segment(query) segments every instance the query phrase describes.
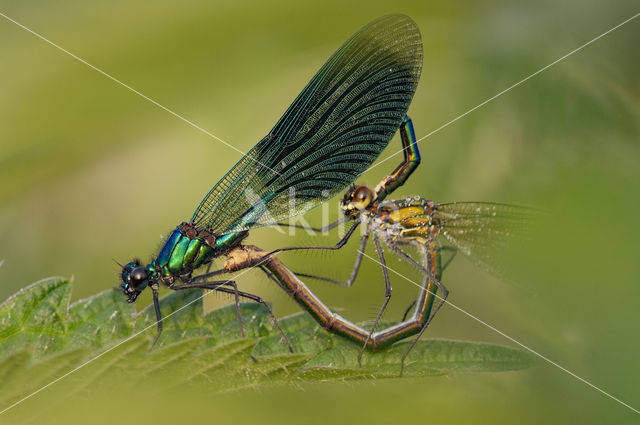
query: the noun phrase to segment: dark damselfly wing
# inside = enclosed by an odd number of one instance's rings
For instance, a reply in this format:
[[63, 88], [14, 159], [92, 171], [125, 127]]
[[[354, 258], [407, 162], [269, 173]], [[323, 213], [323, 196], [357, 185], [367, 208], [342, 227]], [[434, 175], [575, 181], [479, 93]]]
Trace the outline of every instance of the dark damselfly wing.
[[532, 226], [542, 215], [541, 211], [524, 207], [497, 203], [473, 202], [452, 202], [438, 205], [434, 215], [440, 222], [440, 234], [460, 252], [485, 269], [499, 275], [504, 275], [504, 257], [512, 250], [531, 238]]
[[340, 193], [373, 163], [397, 131], [413, 97], [421, 73], [423, 52], [420, 34], [416, 25], [409, 17], [402, 15], [390, 15], [375, 20], [360, 30], [332, 55], [302, 91], [268, 135], [253, 148], [216, 184], [202, 201], [192, 217], [192, 221], [199, 230], [205, 229], [219, 235], [276, 223], [306, 211]]

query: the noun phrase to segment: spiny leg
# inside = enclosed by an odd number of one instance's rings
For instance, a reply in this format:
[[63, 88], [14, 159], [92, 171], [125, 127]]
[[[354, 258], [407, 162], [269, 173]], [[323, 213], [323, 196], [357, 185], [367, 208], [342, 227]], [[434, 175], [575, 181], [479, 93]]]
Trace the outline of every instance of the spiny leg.
[[[397, 247], [392, 247], [392, 251], [393, 251], [400, 256], [409, 262], [413, 265], [417, 267], [416, 264], [418, 264], [407, 252], [402, 251], [403, 254], [398, 253], [396, 250]], [[413, 300], [405, 311], [402, 317], [402, 321], [405, 321], [408, 315], [412, 308], [416, 307], [417, 300]], [[416, 247], [415, 243], [406, 242], [398, 241], [396, 246], [409, 246]], [[423, 287], [424, 285], [424, 277], [426, 277], [426, 272], [422, 266], [419, 266], [419, 270], [423, 276]], [[410, 257], [411, 261], [410, 261], [405, 257]]]
[[[235, 282], [231, 281], [220, 281], [216, 282], [193, 283], [191, 282], [172, 286], [171, 289], [178, 290], [183, 290], [192, 288], [211, 289], [216, 289], [217, 286], [222, 285], [229, 285], [235, 287], [236, 303], [236, 308], [240, 329], [241, 336], [244, 337], [244, 334], [239, 306], [238, 291]], [[150, 348], [153, 348], [157, 342], [163, 330], [163, 320], [160, 308], [159, 302], [158, 285], [156, 284], [151, 285], [153, 296], [154, 309], [157, 321], [157, 331]]]
[[[289, 342], [289, 340], [280, 327], [280, 323], [271, 309], [268, 303], [263, 299], [257, 295], [251, 294], [247, 292], [240, 291], [236, 291], [239, 296], [249, 299], [263, 305], [267, 310], [271, 319], [278, 330], [289, 350], [289, 352], [293, 353], [293, 348]], [[215, 287], [217, 288], [212, 288], [218, 291], [228, 293], [233, 293], [227, 288]], [[266, 270], [261, 266], [258, 267], [265, 272], [269, 278], [274, 279], [267, 270]]]
[[[456, 248], [448, 246], [443, 246], [438, 248], [441, 251], [450, 251], [452, 252], [452, 256], [442, 265], [442, 271], [443, 273], [453, 260], [459, 251]], [[408, 307], [405, 311], [404, 315], [403, 313], [402, 321], [405, 321], [409, 313], [416, 303], [415, 299]]]
[[[246, 298], [263, 305], [266, 309], [272, 320], [286, 344], [290, 352], [294, 352], [286, 336], [280, 326], [278, 321], [268, 303], [259, 296], [238, 290], [234, 281], [220, 281], [216, 282], [200, 282], [184, 284], [177, 287], [171, 288], [179, 290], [193, 288], [209, 289], [236, 295], [240, 297]], [[221, 285], [233, 286], [232, 290]], [[239, 313], [239, 305], [237, 310]]]
[[[429, 280], [432, 280], [438, 288], [433, 290], [432, 297], [439, 297], [439, 301], [429, 315], [427, 319], [407, 350], [403, 355], [401, 359], [401, 376], [404, 370], [405, 361], [410, 352], [415, 346], [435, 316], [448, 297], [449, 291], [440, 281], [442, 271], [440, 261], [441, 263], [440, 251], [435, 248], [435, 243], [430, 243], [431, 249], [423, 249], [423, 262], [428, 267], [429, 273], [425, 277], [423, 281], [423, 287], [427, 290], [425, 285], [427, 285]], [[436, 295], [437, 289], [441, 290], [441, 296]]]
[[440, 253], [439, 248], [435, 247], [436, 243], [432, 241], [427, 243], [433, 247], [427, 251], [434, 253], [434, 255], [437, 255], [438, 261], [437, 267], [438, 273], [434, 273], [430, 270], [428, 264], [427, 267], [422, 265], [417, 262], [407, 253], [395, 245], [389, 245], [390, 249], [411, 264], [424, 274], [426, 276], [430, 275], [434, 278], [434, 282], [438, 288], [444, 292], [448, 292], [444, 285], [440, 282], [441, 268]]
[[[427, 264], [429, 268], [435, 276], [432, 276], [438, 288], [441, 291], [442, 295], [438, 297], [439, 301], [435, 308], [432, 311], [428, 320], [418, 336], [418, 340], [433, 318], [445, 302], [449, 294], [449, 291], [441, 281], [442, 274], [455, 257], [458, 251], [456, 248], [444, 246], [445, 247], [435, 247], [435, 243], [431, 243], [431, 248], [424, 254], [427, 256], [428, 260]], [[441, 253], [444, 249], [453, 252], [452, 256], [446, 261], [444, 265], [441, 265]]]
[[224, 285], [230, 286], [234, 288], [234, 294], [237, 317], [240, 330], [241, 337], [244, 338], [244, 334], [242, 318], [240, 309], [239, 296], [239, 292], [237, 286], [237, 284], [233, 281], [228, 280], [224, 281], [196, 282], [192, 281], [177, 285], [172, 286], [171, 289], [176, 290], [184, 290], [194, 288], [204, 289], [217, 290], [219, 286]]
[[152, 342], [150, 349], [154, 347], [158, 340], [163, 330], [162, 315], [160, 309], [158, 291], [158, 284], [154, 283], [151, 287], [153, 295], [153, 300], [155, 313], [157, 321], [157, 333]]
[[423, 265], [419, 263], [412, 257], [406, 252], [399, 247], [398, 244], [392, 244], [388, 246], [392, 251], [413, 266], [419, 271], [425, 275], [429, 273], [429, 270]]
[[368, 240], [369, 234], [367, 233], [362, 236], [360, 244], [354, 266], [351, 273], [349, 277], [346, 281], [342, 281], [328, 278], [320, 276], [302, 273], [294, 273], [298, 276], [307, 277], [320, 280], [326, 281], [335, 284], [347, 287], [351, 287], [356, 279], [362, 260], [364, 256], [364, 251], [366, 248], [366, 244]]
[[[442, 271], [446, 270], [451, 263], [457, 255], [458, 251], [459, 251], [456, 247], [445, 245], [444, 246], [439, 243], [440, 242], [436, 240], [432, 242], [438, 244], [437, 248], [441, 253], [445, 251], [451, 252], [451, 256], [443, 263], [442, 267]], [[407, 246], [416, 247], [415, 241], [409, 238], [406, 242], [401, 240], [396, 242], [396, 246]], [[414, 263], [418, 263], [414, 260], [413, 261]]]
[[[293, 353], [294, 351], [288, 339], [281, 328], [278, 321], [271, 308], [266, 301], [259, 296], [241, 291], [238, 291], [239, 296], [252, 300], [263, 305], [267, 309], [268, 313], [286, 345], [289, 351], [289, 352]], [[228, 293], [234, 293], [230, 288], [219, 287], [215, 290]]]
[[381, 317], [387, 307], [391, 297], [391, 290], [392, 290], [389, 277], [388, 275], [388, 271], [380, 242], [376, 234], [374, 232], [373, 238], [377, 253], [382, 267], [385, 285], [385, 300], [379, 311], [368, 336], [364, 343], [358, 356], [358, 363], [361, 367], [361, 359], [365, 349], [370, 340]]

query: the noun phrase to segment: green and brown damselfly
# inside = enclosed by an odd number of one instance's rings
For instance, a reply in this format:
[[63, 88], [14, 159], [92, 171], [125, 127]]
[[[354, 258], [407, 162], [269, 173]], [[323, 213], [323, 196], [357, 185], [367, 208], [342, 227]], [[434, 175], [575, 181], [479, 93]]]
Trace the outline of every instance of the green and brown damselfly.
[[[348, 231], [335, 246], [281, 248], [271, 253], [300, 249], [336, 250], [342, 248], [354, 233], [355, 228], [362, 224], [363, 230], [355, 263], [349, 278], [343, 281], [301, 273], [275, 276], [290, 292], [299, 292], [305, 295], [296, 296], [314, 317], [323, 316], [318, 321], [326, 328], [363, 344], [358, 361], [366, 348], [377, 349], [417, 334], [417, 336], [404, 354], [402, 364], [448, 296], [449, 291], [441, 282], [442, 272], [458, 251], [469, 257], [477, 264], [493, 271], [501, 261], [499, 257], [512, 243], [524, 238], [535, 210], [511, 205], [483, 202], [457, 202], [440, 204], [417, 196], [396, 200], [384, 199], [403, 184], [420, 164], [421, 159], [411, 120], [406, 116], [400, 128], [404, 157], [400, 165], [373, 189], [366, 186], [352, 186], [346, 191], [340, 205], [344, 217], [326, 227], [312, 230], [325, 232], [344, 222], [353, 222]], [[373, 239], [379, 263], [382, 267], [385, 289], [385, 298], [369, 332], [331, 313], [314, 298], [306, 286], [299, 281], [299, 277], [315, 278], [350, 287], [357, 277], [369, 238]], [[391, 298], [391, 286], [382, 245], [422, 272], [423, 280], [417, 297], [405, 314], [401, 322], [380, 330], [376, 328]], [[442, 254], [445, 249], [454, 254], [443, 265]], [[413, 248], [419, 257], [416, 261], [406, 248]], [[413, 313], [407, 318], [412, 307]]]

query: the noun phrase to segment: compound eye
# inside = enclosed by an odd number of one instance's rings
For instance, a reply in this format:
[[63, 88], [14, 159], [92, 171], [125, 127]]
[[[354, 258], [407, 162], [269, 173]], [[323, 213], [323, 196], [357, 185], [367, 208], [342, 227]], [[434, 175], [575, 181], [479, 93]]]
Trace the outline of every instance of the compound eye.
[[362, 186], [358, 188], [353, 194], [352, 203], [358, 210], [362, 210], [366, 208], [370, 205], [373, 195], [371, 190], [367, 186]]
[[345, 205], [351, 202], [353, 197], [353, 193], [355, 192], [356, 188], [357, 187], [352, 186], [348, 188], [344, 194], [342, 201], [341, 199], [341, 204]]
[[130, 275], [133, 286], [134, 286], [137, 290], [142, 289], [137, 287], [144, 283], [145, 283], [148, 277], [146, 269], [143, 267], [137, 267], [132, 270]]
[[147, 273], [144, 267], [137, 267], [131, 271], [131, 277], [132, 281], [137, 282], [139, 282], [143, 280], [146, 280], [147, 276]]

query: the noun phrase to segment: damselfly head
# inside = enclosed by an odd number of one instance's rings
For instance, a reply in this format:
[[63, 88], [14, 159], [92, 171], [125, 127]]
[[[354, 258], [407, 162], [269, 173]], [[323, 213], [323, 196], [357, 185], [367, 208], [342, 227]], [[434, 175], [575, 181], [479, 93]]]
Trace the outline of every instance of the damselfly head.
[[134, 260], [124, 265], [122, 271], [122, 282], [121, 287], [123, 292], [128, 298], [128, 303], [133, 303], [142, 291], [149, 283], [149, 276], [146, 268], [142, 266], [138, 260]]
[[346, 191], [342, 201], [341, 200], [340, 206], [344, 214], [349, 217], [355, 216], [370, 206], [374, 198], [374, 194], [372, 190], [366, 186], [352, 186]]

